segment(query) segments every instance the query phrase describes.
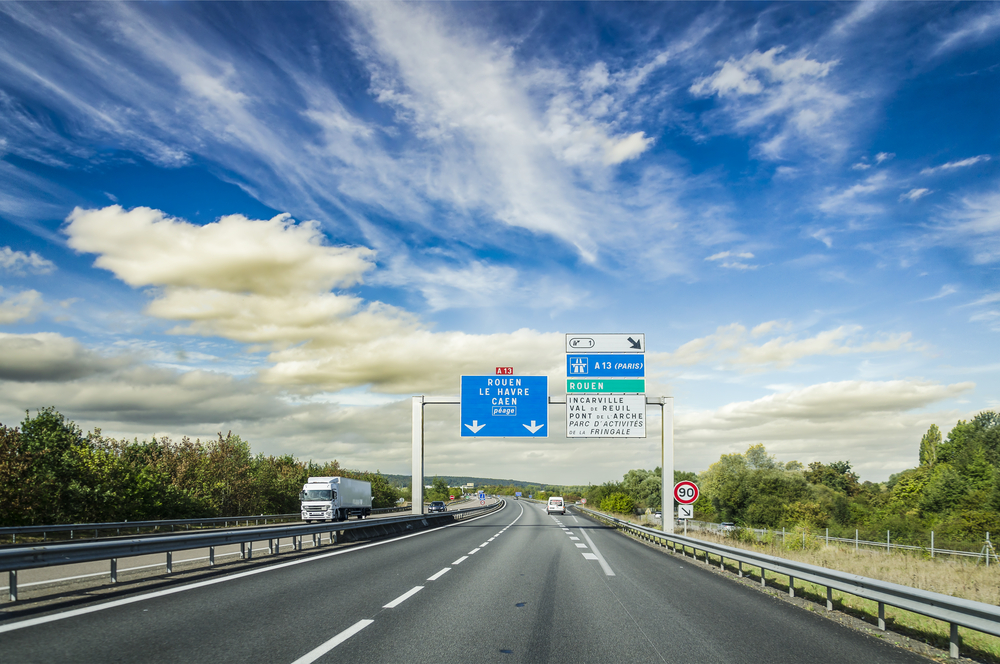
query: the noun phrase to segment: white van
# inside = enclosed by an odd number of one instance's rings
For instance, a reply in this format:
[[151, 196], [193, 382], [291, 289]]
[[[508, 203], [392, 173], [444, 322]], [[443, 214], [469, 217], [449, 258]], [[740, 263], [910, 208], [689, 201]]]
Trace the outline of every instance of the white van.
[[550, 497], [547, 504], [546, 511], [547, 514], [558, 513], [565, 515], [565, 503], [563, 497], [559, 496], [554, 497]]

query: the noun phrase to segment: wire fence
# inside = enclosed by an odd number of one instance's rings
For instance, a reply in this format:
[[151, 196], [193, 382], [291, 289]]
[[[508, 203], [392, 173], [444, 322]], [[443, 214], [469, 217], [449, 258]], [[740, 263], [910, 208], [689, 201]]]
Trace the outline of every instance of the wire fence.
[[1000, 559], [990, 539], [990, 533], [986, 532], [982, 547], [978, 550], [961, 550], [936, 547], [932, 530], [927, 546], [907, 544], [892, 542], [891, 531], [886, 531], [886, 540], [878, 541], [861, 539], [857, 529], [854, 538], [849, 538], [830, 536], [828, 527], [823, 533], [814, 533], [798, 529], [794, 531], [747, 528], [737, 527], [733, 525], [691, 520], [677, 520], [676, 529], [685, 533], [689, 530], [712, 532], [723, 537], [732, 536], [738, 531], [745, 533], [753, 533], [758, 542], [771, 541], [779, 541], [783, 547], [793, 543], [788, 538], [799, 538], [804, 549], [808, 539], [829, 545], [835, 544], [860, 550], [882, 550], [888, 553], [903, 551], [927, 554], [932, 558], [943, 556], [974, 558], [988, 566], [992, 565], [1000, 567]]

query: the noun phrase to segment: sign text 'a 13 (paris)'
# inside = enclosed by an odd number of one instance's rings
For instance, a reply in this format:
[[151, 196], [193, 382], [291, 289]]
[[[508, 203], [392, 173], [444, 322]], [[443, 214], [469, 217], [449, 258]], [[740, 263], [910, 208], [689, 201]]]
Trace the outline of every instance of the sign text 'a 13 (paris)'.
[[466, 437], [548, 437], [548, 405], [547, 376], [507, 376], [462, 376], [461, 409], [461, 436]]
[[567, 354], [567, 378], [586, 377], [644, 377], [645, 373], [644, 354]]

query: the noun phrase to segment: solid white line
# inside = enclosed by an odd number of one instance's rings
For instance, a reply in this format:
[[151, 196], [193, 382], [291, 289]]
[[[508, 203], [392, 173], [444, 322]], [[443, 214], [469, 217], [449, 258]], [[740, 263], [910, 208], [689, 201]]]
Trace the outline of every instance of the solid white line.
[[417, 586], [413, 588], [389, 603], [383, 606], [383, 608], [394, 608], [417, 593], [418, 592], [423, 589], [423, 586]]
[[359, 621], [349, 628], [343, 631], [328, 641], [293, 662], [292, 664], [310, 664], [375, 621], [367, 618]]
[[432, 581], [436, 580], [442, 576], [446, 573], [452, 568], [444, 568], [427, 579], [428, 581]]
[[104, 603], [41, 617], [0, 625], [0, 634], [11, 631], [117, 607], [156, 598], [239, 579], [284, 568], [325, 559], [330, 557], [352, 553], [374, 547], [389, 544], [418, 536], [429, 534], [491, 516], [491, 513], [446, 525], [439, 528], [417, 532], [391, 539], [380, 541], [298, 559], [204, 581]]
[[456, 566], [461, 563], [469, 557], [467, 556], [462, 556], [462, 557], [452, 563], [453, 566]]
[[587, 541], [594, 554], [583, 554], [585, 557], [596, 554], [596, 558], [600, 563], [604, 571], [607, 576], [615, 576], [615, 574], [603, 557], [585, 530], [581, 529], [581, 533]]

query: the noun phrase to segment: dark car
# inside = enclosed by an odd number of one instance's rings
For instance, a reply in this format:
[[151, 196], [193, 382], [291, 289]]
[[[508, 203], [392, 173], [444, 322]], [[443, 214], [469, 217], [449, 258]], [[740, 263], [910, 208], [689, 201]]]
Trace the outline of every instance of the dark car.
[[443, 501], [431, 501], [428, 512], [443, 512], [447, 511], [447, 507]]

